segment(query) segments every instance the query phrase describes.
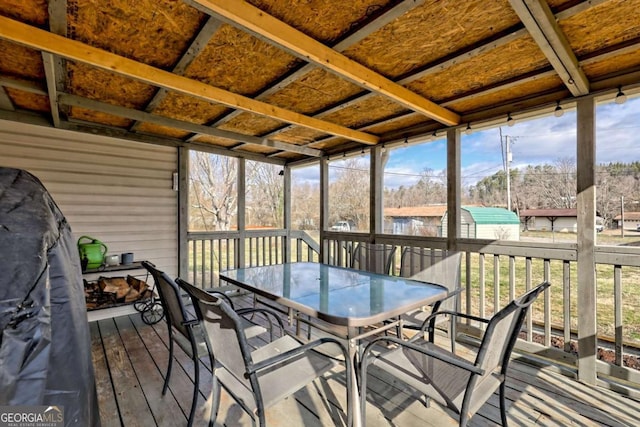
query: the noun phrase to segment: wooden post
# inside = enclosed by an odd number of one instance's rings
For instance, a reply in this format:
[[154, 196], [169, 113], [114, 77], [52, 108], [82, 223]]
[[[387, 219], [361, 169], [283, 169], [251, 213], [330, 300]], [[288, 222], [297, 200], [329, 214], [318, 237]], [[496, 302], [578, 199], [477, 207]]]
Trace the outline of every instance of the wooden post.
[[578, 233], [577, 238], [578, 338], [579, 353], [578, 364], [578, 379], [588, 384], [595, 385], [597, 377], [596, 370], [597, 339], [596, 310], [595, 241], [595, 202], [596, 198], [595, 175], [595, 102], [593, 97], [577, 99], [577, 209]]
[[452, 129], [447, 131], [447, 210], [448, 214], [447, 231], [447, 246], [448, 250], [456, 250], [457, 246], [457, 240], [460, 236], [461, 196], [461, 137], [460, 130]]
[[237, 225], [239, 233], [238, 243], [236, 249], [236, 268], [241, 268], [246, 266], [245, 252], [246, 226], [246, 160], [243, 158], [238, 158], [237, 183], [237, 195], [238, 199], [237, 206]]
[[376, 235], [383, 232], [383, 179], [382, 150], [380, 146], [376, 146], [371, 149], [370, 162], [370, 242], [374, 243]]
[[283, 169], [284, 176], [283, 174], [284, 183], [283, 187], [284, 197], [284, 207], [283, 205], [284, 213], [284, 223], [283, 225], [286, 232], [284, 244], [283, 262], [291, 262], [291, 218], [292, 210], [291, 187], [291, 168], [286, 166]]
[[177, 148], [178, 186], [177, 198], [178, 206], [178, 275], [188, 280], [188, 273], [189, 265], [188, 257], [189, 253], [188, 230], [188, 216], [189, 184], [188, 175], [189, 177], [189, 158], [190, 150], [186, 147], [182, 146]]
[[329, 182], [328, 160], [327, 156], [320, 159], [320, 237], [320, 260], [324, 263], [329, 263], [329, 247], [325, 237], [325, 232], [328, 228], [329, 209], [328, 198]]

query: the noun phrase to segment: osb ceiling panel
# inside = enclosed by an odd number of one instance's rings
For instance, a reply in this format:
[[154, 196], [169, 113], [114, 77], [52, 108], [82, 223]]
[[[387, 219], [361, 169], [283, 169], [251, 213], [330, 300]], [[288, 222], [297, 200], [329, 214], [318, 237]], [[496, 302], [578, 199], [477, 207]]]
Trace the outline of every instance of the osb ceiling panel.
[[177, 62], [202, 24], [206, 16], [183, 2], [174, 0], [111, 0], [107, 1], [91, 0], [67, 0], [68, 8], [68, 27], [69, 37], [99, 48], [161, 68], [170, 68]]
[[591, 64], [582, 66], [584, 72], [589, 79], [594, 79], [615, 73], [622, 69], [630, 69], [640, 67], [640, 48], [625, 54], [619, 55]]
[[164, 116], [184, 121], [200, 124], [204, 124], [219, 116], [229, 109], [219, 104], [213, 104], [203, 100], [175, 92], [169, 92], [160, 103], [153, 111], [153, 114]]
[[375, 121], [391, 117], [407, 110], [406, 108], [381, 96], [372, 96], [364, 100], [353, 105], [322, 117], [326, 120], [349, 127], [358, 128]]
[[[572, 48], [578, 57], [588, 53], [598, 51], [606, 47], [637, 38], [640, 34], [640, 0], [611, 0], [600, 5], [596, 6], [565, 20], [559, 22], [560, 27], [565, 34]], [[610, 13], [613, 7], [617, 13]]]
[[76, 107], [71, 107], [70, 113], [70, 117], [79, 120], [123, 128], [129, 128], [133, 123], [133, 121], [128, 119], [112, 115]]
[[284, 73], [298, 62], [296, 58], [275, 47], [229, 25], [222, 25], [220, 29], [216, 32], [201, 54], [190, 65], [185, 72], [185, 76], [237, 93], [247, 95], [255, 93]]
[[67, 80], [68, 90], [73, 94], [85, 97], [91, 99], [132, 108], [142, 109], [155, 92], [156, 88], [150, 85], [93, 67], [81, 63], [67, 62]]
[[200, 135], [195, 138], [195, 141], [223, 147], [232, 147], [237, 145], [239, 143], [236, 141], [212, 136], [204, 135]]
[[285, 123], [271, 118], [250, 113], [242, 113], [225, 123], [219, 126], [220, 129], [241, 133], [248, 135], [261, 135], [281, 127], [282, 126], [287, 124]]
[[48, 0], [0, 0], [0, 15], [6, 16], [15, 19], [38, 26], [43, 26], [48, 20]]
[[440, 1], [429, 1], [374, 33], [355, 46], [345, 51], [346, 55], [389, 77], [397, 77], [477, 42], [497, 33], [518, 23], [518, 18], [509, 4], [508, 0], [475, 0], [471, 1], [444, 0]]
[[290, 130], [278, 134], [274, 136], [274, 139], [285, 142], [292, 143], [298, 145], [304, 145], [312, 142], [327, 135], [323, 133], [312, 129], [300, 127], [295, 127]]
[[300, 78], [274, 94], [267, 97], [265, 101], [275, 105], [305, 114], [310, 114], [337, 103], [363, 91], [362, 88], [324, 70], [325, 69], [316, 68], [311, 71]]
[[50, 112], [50, 104], [48, 96], [39, 95], [11, 88], [4, 89], [16, 108], [40, 112]]
[[237, 151], [243, 151], [251, 153], [264, 154], [270, 154], [275, 152], [278, 151], [271, 147], [252, 144], [247, 144], [238, 149]]
[[549, 76], [531, 81], [506, 89], [496, 91], [489, 94], [480, 96], [470, 99], [451, 103], [450, 107], [458, 111], [471, 112], [503, 103], [505, 99], [508, 100], [516, 100], [526, 95], [533, 93], [541, 93], [547, 90], [564, 88], [563, 84], [560, 78], [556, 76]]
[[39, 80], [44, 79], [44, 70], [42, 62], [42, 56], [38, 51], [24, 47], [23, 46], [0, 39], [0, 74], [12, 76], [30, 80]]
[[380, 135], [396, 130], [405, 128], [421, 124], [425, 124], [433, 121], [424, 117], [423, 115], [417, 113], [413, 113], [389, 122], [383, 122], [382, 124], [378, 125], [371, 126], [367, 128], [368, 132]]
[[409, 84], [409, 88], [422, 95], [435, 101], [447, 99], [514, 77], [548, 66], [548, 61], [531, 37], [526, 36], [497, 49], [490, 50], [469, 60], [458, 63], [440, 72], [426, 76]]
[[166, 136], [176, 138], [184, 138], [191, 134], [190, 133], [182, 130], [154, 124], [150, 123], [145, 123], [143, 122], [138, 125], [136, 129], [137, 132], [155, 135], [160, 136]]
[[347, 32], [359, 22], [366, 20], [370, 15], [374, 14], [379, 10], [395, 2], [390, 0], [350, 0], [346, 1], [314, 0], [249, 0], [253, 5], [306, 34], [325, 43], [334, 41]]

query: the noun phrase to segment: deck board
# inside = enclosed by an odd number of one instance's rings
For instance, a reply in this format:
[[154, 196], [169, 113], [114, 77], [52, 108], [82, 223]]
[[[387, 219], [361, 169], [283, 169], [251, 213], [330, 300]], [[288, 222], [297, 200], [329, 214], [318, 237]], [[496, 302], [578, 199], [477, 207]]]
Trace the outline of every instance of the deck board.
[[[168, 360], [168, 334], [165, 322], [151, 326], [144, 324], [137, 313], [117, 318], [91, 323], [92, 351], [103, 426], [152, 426], [185, 425], [190, 408], [194, 384], [193, 378], [194, 366], [192, 360], [176, 345], [174, 364], [167, 394], [163, 397], [161, 393]], [[640, 419], [640, 402], [602, 388], [589, 386], [557, 373], [514, 360], [510, 366], [507, 383], [507, 413], [511, 425], [524, 426], [637, 426]], [[450, 412], [434, 404], [427, 408], [418, 394], [380, 369], [372, 367], [368, 379], [366, 427], [391, 426], [435, 426], [457, 425]], [[346, 406], [345, 382], [343, 370], [335, 370], [267, 411], [268, 426], [345, 426], [343, 410]], [[251, 426], [249, 418], [227, 394], [223, 392], [216, 426]], [[208, 359], [200, 362], [200, 389], [195, 426], [207, 425], [209, 407], [206, 401], [211, 388], [211, 372]], [[480, 427], [500, 425], [499, 398], [494, 394], [471, 420], [469, 426]], [[237, 308], [254, 303], [247, 297], [234, 300]]]

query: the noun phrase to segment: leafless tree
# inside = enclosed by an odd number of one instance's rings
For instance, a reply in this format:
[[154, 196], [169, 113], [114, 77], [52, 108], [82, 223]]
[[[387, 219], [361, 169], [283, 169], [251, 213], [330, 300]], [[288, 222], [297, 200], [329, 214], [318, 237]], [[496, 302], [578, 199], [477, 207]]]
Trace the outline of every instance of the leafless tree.
[[282, 170], [281, 166], [260, 162], [252, 161], [248, 161], [246, 169], [246, 185], [247, 189], [246, 202], [247, 208], [251, 213], [248, 219], [248, 225], [268, 226], [278, 228], [282, 228], [284, 224], [283, 220], [284, 200], [284, 179], [280, 174]]

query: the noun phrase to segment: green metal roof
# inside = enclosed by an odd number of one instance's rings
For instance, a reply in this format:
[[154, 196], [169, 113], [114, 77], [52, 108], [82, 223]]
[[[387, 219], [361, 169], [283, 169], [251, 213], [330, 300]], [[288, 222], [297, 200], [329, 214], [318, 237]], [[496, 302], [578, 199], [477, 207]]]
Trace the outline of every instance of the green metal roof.
[[476, 224], [518, 224], [520, 223], [519, 219], [515, 213], [504, 208], [482, 207], [462, 207], [462, 209], [468, 211], [474, 220]]

